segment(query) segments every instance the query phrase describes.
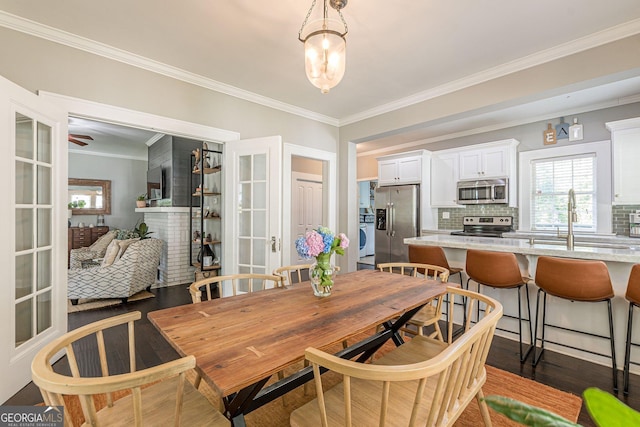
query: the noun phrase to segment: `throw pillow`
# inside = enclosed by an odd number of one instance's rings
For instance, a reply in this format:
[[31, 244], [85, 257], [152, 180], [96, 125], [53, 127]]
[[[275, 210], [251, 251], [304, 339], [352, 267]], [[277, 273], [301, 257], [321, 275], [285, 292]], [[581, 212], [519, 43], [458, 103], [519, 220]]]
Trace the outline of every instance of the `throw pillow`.
[[91, 245], [91, 249], [99, 254], [103, 254], [110, 243], [115, 237], [116, 233], [115, 231], [109, 231], [100, 237]]
[[115, 261], [119, 260], [124, 254], [127, 248], [133, 243], [140, 240], [139, 236], [138, 238], [133, 238], [125, 240], [120, 240], [118, 241], [119, 245], [119, 251], [115, 259]]
[[117, 240], [112, 240], [106, 250], [101, 267], [105, 267], [111, 265], [115, 261], [118, 254], [120, 250], [119, 241]]

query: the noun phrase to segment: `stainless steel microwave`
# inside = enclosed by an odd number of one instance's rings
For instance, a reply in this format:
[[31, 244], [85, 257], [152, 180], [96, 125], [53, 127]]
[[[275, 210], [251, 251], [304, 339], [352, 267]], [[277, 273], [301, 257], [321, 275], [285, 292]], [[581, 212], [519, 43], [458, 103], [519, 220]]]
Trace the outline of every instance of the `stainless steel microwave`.
[[480, 204], [508, 204], [508, 178], [495, 178], [497, 179], [479, 180], [466, 180], [457, 182], [457, 203], [465, 205]]

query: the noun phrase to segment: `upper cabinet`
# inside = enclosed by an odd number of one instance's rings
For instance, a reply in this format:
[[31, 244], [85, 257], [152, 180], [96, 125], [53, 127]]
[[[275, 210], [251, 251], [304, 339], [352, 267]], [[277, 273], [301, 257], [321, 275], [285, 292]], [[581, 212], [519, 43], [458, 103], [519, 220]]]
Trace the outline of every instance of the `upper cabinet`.
[[420, 205], [421, 227], [425, 229], [437, 227], [437, 219], [435, 210], [431, 207], [431, 193], [430, 188], [431, 152], [424, 150], [415, 150], [413, 151], [381, 157], [377, 158], [378, 164], [378, 186], [386, 186], [410, 184], [420, 184]]
[[613, 172], [613, 204], [640, 204], [640, 186], [637, 184], [640, 180], [640, 168], [638, 168], [637, 163], [640, 158], [640, 118], [629, 119], [606, 123], [606, 127], [610, 130], [612, 135]]
[[456, 203], [456, 185], [459, 180], [502, 178], [507, 177], [509, 181], [509, 205], [515, 208], [517, 201], [517, 173], [516, 165], [518, 140], [509, 139], [465, 147], [433, 152], [431, 178], [431, 203], [433, 207], [464, 207]]
[[378, 185], [383, 186], [407, 184], [420, 184], [422, 179], [423, 156], [421, 152], [417, 151], [378, 158]]
[[509, 162], [511, 147], [508, 145], [503, 145], [479, 149], [474, 149], [466, 151], [460, 153], [460, 180], [473, 179], [478, 179], [504, 177], [508, 176], [510, 171], [510, 162]]
[[465, 207], [456, 203], [456, 185], [459, 178], [459, 169], [460, 153], [456, 152], [434, 152], [432, 158], [431, 183], [431, 198], [432, 206], [437, 207]]

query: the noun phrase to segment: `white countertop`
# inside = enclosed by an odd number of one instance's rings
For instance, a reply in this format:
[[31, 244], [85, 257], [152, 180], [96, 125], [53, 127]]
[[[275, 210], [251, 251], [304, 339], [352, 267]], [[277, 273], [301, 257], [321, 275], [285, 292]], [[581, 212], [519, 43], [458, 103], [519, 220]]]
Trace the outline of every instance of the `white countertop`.
[[527, 255], [564, 257], [568, 258], [585, 259], [630, 263], [640, 263], [640, 241], [628, 238], [615, 239], [611, 242], [604, 243], [582, 242], [576, 242], [572, 251], [567, 250], [565, 242], [550, 242], [530, 244], [527, 238], [497, 238], [462, 236], [443, 234], [431, 234], [424, 236], [404, 239], [404, 244], [427, 245], [438, 246], [446, 248], [475, 249], [522, 254]]

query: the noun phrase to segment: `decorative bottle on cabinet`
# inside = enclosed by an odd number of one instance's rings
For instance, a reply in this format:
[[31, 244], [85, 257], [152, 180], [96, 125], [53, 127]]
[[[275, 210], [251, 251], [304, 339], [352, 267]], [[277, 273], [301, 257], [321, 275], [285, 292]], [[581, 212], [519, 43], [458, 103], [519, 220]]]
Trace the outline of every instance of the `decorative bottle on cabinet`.
[[219, 260], [215, 254], [221, 252], [222, 220], [221, 216], [222, 208], [221, 178], [222, 164], [222, 145], [213, 143], [203, 143], [202, 148], [194, 150], [191, 155], [191, 161], [192, 171], [190, 183], [192, 194], [190, 232], [193, 240], [190, 249], [191, 265], [196, 266], [195, 280], [217, 275], [221, 267]]

